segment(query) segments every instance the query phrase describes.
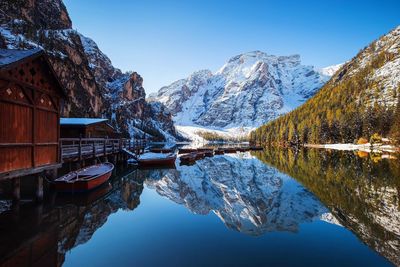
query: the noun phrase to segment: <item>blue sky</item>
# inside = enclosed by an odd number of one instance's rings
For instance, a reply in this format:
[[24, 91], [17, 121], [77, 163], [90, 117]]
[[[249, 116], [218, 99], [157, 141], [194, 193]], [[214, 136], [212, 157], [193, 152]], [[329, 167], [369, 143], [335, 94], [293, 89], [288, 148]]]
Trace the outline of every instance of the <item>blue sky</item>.
[[95, 40], [102, 51], [108, 55], [115, 66], [125, 71], [131, 70], [136, 71], [143, 76], [145, 89], [148, 94], [178, 79], [184, 78], [194, 71], [202, 69], [217, 70], [231, 57], [244, 52], [260, 50], [269, 54], [282, 55], [300, 54], [304, 64], [322, 67], [340, 63], [350, 59], [361, 49], [377, 38], [400, 24], [400, 0], [367, 1], [334, 0], [324, 1], [301, 1], [221, 0], [88, 0], [63, 0], [73, 21], [73, 27], [85, 35]]

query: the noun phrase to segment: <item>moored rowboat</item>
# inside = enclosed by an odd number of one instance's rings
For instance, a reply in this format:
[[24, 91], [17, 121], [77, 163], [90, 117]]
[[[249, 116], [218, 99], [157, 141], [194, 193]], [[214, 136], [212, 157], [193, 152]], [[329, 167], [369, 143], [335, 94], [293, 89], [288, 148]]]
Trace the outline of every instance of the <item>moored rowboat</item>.
[[254, 146], [250, 147], [250, 150], [256, 151], [261, 150], [263, 150], [263, 147], [257, 146]]
[[224, 154], [224, 150], [222, 149], [218, 149], [214, 151], [214, 154], [217, 155], [223, 155]]
[[203, 153], [204, 153], [206, 157], [213, 157], [214, 155], [214, 151], [211, 149], [207, 149], [209, 150], [204, 150]]
[[204, 158], [205, 156], [205, 152], [196, 152], [196, 160], [199, 160]]
[[89, 191], [105, 183], [110, 178], [114, 165], [110, 163], [103, 163], [94, 165], [71, 172], [53, 181], [56, 190], [66, 192], [82, 192]]
[[225, 148], [224, 151], [224, 153], [236, 153], [237, 149], [235, 148]]
[[197, 153], [196, 152], [192, 152], [192, 153], [187, 154], [180, 157], [179, 160], [180, 158], [180, 163], [185, 165], [192, 164], [196, 161], [196, 157]]
[[152, 148], [151, 147], [150, 152], [157, 153], [172, 153], [173, 151], [172, 149], [168, 148]]
[[163, 166], [175, 166], [176, 155], [174, 154], [170, 154], [150, 153], [147, 153], [140, 155], [137, 161], [138, 161], [139, 167], [144, 167]]
[[195, 152], [198, 150], [194, 148], [181, 148], [178, 150], [178, 154], [182, 154]]

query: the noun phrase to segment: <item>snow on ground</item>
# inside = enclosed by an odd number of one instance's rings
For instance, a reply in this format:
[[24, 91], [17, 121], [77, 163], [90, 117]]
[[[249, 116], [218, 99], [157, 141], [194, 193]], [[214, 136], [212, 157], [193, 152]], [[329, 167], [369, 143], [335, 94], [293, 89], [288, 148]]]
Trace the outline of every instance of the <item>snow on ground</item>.
[[327, 76], [332, 76], [346, 63], [341, 63], [339, 64], [330, 66], [322, 68], [318, 70], [319, 72], [320, 73]]
[[245, 137], [255, 128], [243, 128], [241, 127], [225, 129], [212, 128], [208, 128], [196, 125], [187, 126], [177, 125], [176, 124], [176, 128], [179, 133], [186, 138], [191, 140], [194, 146], [199, 146], [203, 145], [209, 142], [196, 133], [201, 132], [215, 133], [226, 138], [232, 138], [232, 139], [240, 137]]
[[158, 153], [148, 152], [143, 154], [142, 154], [138, 157], [141, 159], [165, 159], [171, 156], [171, 154], [163, 153]]
[[339, 150], [358, 150], [368, 152], [380, 152], [378, 151], [394, 152], [398, 151], [396, 147], [391, 145], [380, 145], [378, 144], [371, 147], [371, 143], [361, 144], [354, 144], [349, 143], [345, 144], [324, 144], [318, 145], [320, 144], [313, 145], [315, 144], [309, 144], [305, 147], [321, 148]]

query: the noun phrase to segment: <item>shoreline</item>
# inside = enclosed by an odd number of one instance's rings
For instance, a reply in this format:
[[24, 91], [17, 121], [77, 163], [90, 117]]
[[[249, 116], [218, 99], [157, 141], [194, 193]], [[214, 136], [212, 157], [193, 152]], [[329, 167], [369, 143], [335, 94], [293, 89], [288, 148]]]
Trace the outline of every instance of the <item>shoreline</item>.
[[357, 144], [347, 143], [341, 144], [343, 143], [339, 143], [337, 144], [304, 144], [304, 147], [313, 148], [317, 148], [332, 149], [337, 150], [354, 151], [356, 150], [370, 153], [371, 152], [378, 152], [376, 153], [382, 152], [399, 153], [400, 151], [400, 147], [392, 145], [387, 145], [379, 144], [371, 145], [370, 143], [364, 144]]

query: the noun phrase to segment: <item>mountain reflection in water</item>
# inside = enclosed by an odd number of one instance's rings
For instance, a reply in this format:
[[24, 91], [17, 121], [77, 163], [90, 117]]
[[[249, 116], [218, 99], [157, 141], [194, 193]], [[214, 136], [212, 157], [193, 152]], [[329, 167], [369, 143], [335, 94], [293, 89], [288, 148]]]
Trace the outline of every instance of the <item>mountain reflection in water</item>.
[[198, 214], [207, 214], [212, 211], [230, 228], [252, 235], [260, 235], [272, 231], [285, 231], [296, 232], [300, 224], [322, 218], [336, 222], [329, 212], [314, 195], [290, 177], [263, 163], [247, 153], [221, 156], [216, 156], [199, 161], [194, 166], [180, 166], [175, 170], [152, 170], [147, 172], [145, 184], [149, 187], [153, 188], [160, 194], [177, 203], [185, 205], [191, 212]]
[[[214, 265], [238, 265], [242, 266], [263, 265], [308, 266], [316, 263], [333, 266], [342, 265], [390, 265], [386, 260], [372, 251], [372, 249], [395, 264], [400, 266], [400, 213], [399, 208], [400, 164], [397, 159], [390, 160], [370, 155], [310, 149], [302, 151], [280, 150], [222, 155], [197, 161], [193, 166], [177, 166], [175, 169], [129, 170], [119, 168], [110, 185], [106, 185], [89, 194], [56, 196], [39, 206], [21, 205], [19, 209], [0, 213], [0, 266], [88, 266], [86, 264], [108, 266], [112, 264], [130, 266], [134, 263], [139, 266]], [[9, 203], [5, 200], [3, 208], [8, 209]], [[200, 251], [208, 256], [198, 258]], [[292, 257], [285, 257], [289, 250]], [[346, 228], [355, 234], [359, 241]]]
[[252, 153], [260, 160], [284, 173], [288, 174], [310, 190], [328, 207], [340, 223], [357, 235], [363, 242], [395, 264], [400, 266], [400, 162], [398, 155], [382, 155], [378, 153], [352, 152], [344, 151], [309, 149], [305, 149], [297, 152], [290, 150], [267, 150], [263, 152], [256, 152]]

